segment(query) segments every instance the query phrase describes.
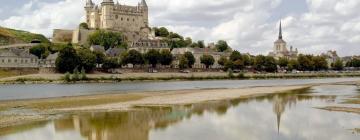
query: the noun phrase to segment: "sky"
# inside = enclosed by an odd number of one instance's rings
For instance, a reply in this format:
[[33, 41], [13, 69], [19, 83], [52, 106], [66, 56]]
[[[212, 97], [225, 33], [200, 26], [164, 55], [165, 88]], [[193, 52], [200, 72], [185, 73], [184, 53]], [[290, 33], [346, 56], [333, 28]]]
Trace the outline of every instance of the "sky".
[[[227, 40], [231, 47], [243, 53], [262, 54], [267, 54], [273, 49], [273, 43], [277, 38], [279, 22], [282, 21], [283, 25], [283, 35], [289, 46], [299, 49], [300, 52], [306, 54], [319, 54], [331, 50], [336, 50], [340, 56], [356, 55], [360, 55], [360, 14], [357, 13], [360, 5], [360, 0], [147, 0], [150, 12], [150, 26], [166, 27], [187, 37], [191, 37], [195, 40], [204, 40], [208, 43], [220, 40]], [[84, 14], [84, 8], [85, 0], [2, 0], [0, 7], [0, 26], [25, 30], [46, 35], [51, 38], [53, 29], [73, 29], [77, 27], [79, 23], [85, 21]], [[135, 5], [142, 0], [119, 0], [121, 4]], [[92, 0], [98, 4], [103, 0]]]

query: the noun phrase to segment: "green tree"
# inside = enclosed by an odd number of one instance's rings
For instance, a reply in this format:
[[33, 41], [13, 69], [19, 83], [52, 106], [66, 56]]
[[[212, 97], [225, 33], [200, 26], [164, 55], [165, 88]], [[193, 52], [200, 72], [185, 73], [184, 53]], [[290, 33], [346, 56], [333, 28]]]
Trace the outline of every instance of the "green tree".
[[273, 58], [275, 57], [267, 56], [265, 58], [265, 65], [264, 63], [265, 71], [268, 72], [276, 72], [277, 70], [276, 60]]
[[159, 51], [152, 49], [150, 50], [146, 53], [144, 57], [147, 62], [152, 65], [153, 68], [156, 67], [156, 66], [159, 62], [160, 58], [160, 54]]
[[343, 70], [344, 66], [343, 61], [339, 59], [335, 61], [333, 65], [333, 69], [336, 70], [340, 70], [338, 71]]
[[207, 68], [208, 68], [214, 64], [215, 60], [213, 56], [211, 55], [204, 54], [204, 55], [200, 57], [201, 63], [205, 65], [206, 67]]
[[189, 46], [193, 43], [191, 38], [190, 37], [186, 37], [185, 40], [186, 47], [187, 46]]
[[266, 59], [266, 57], [262, 55], [259, 55], [255, 57], [254, 62], [254, 66], [255, 70], [260, 71], [264, 71], [265, 67]]
[[197, 43], [197, 47], [200, 48], [205, 48], [205, 45], [203, 40], [199, 40]]
[[106, 70], [118, 68], [120, 66], [118, 62], [118, 59], [116, 58], [109, 58], [105, 59], [103, 63], [102, 68]]
[[313, 60], [313, 56], [311, 55], [306, 55], [300, 54], [297, 59], [299, 63], [299, 70], [306, 71], [310, 71], [314, 70], [314, 62], [311, 60]]
[[173, 56], [169, 50], [162, 50], [160, 53], [160, 63], [163, 65], [169, 65], [171, 64], [173, 60]]
[[60, 50], [58, 58], [56, 60], [56, 68], [58, 72], [62, 73], [71, 72], [80, 64], [80, 60], [77, 54], [75, 49], [71, 46], [66, 46], [68, 47], [65, 47], [61, 50]]
[[42, 44], [40, 45], [39, 45], [32, 47], [29, 51], [30, 53], [36, 56], [40, 59], [42, 58], [46, 58], [49, 52], [47, 51], [47, 47], [46, 47]]
[[328, 68], [328, 63], [325, 57], [321, 56], [316, 56], [312, 57], [312, 63], [314, 64], [313, 68], [314, 66], [314, 70], [318, 71], [321, 70], [327, 70]]
[[287, 67], [289, 63], [289, 59], [284, 57], [280, 58], [279, 59], [277, 62], [278, 65], [283, 68]]
[[88, 24], [83, 22], [84, 23], [80, 23], [79, 26], [80, 29], [87, 29], [88, 30], [89, 29]]
[[114, 32], [102, 30], [98, 30], [88, 36], [88, 43], [91, 45], [99, 45], [104, 46], [104, 47], [106, 50], [110, 48], [111, 47], [116, 47], [124, 45], [125, 41], [122, 39], [124, 38], [122, 34], [118, 32]]
[[78, 56], [80, 60], [80, 65], [78, 65], [86, 70], [86, 72], [91, 72], [96, 66], [96, 59], [97, 61], [96, 55], [92, 53], [89, 49], [82, 49], [78, 51]]
[[222, 66], [226, 66], [225, 65], [228, 60], [225, 56], [221, 56], [219, 60], [218, 59], [218, 64]]
[[297, 60], [296, 59], [293, 59], [289, 60], [289, 62], [287, 66], [287, 70], [290, 71], [299, 69], [299, 64]]
[[122, 62], [124, 63], [122, 64], [127, 64], [140, 65], [144, 64], [144, 60], [143, 55], [139, 52], [135, 50], [130, 50], [130, 51], [124, 54]]
[[233, 62], [233, 68], [239, 70], [241, 70], [245, 68], [245, 65], [243, 60], [241, 59], [239, 59]]
[[192, 67], [194, 64], [196, 60], [195, 59], [194, 55], [190, 52], [186, 52], [184, 55], [186, 58], [188, 62], [188, 67], [191, 68], [192, 68]]
[[216, 45], [216, 47], [217, 51], [222, 52], [226, 51], [229, 47], [229, 46], [226, 41], [222, 40], [219, 40]]
[[243, 58], [242, 57], [242, 56], [240, 52], [238, 51], [233, 51], [231, 55], [230, 54], [230, 59], [231, 61], [235, 61]]
[[234, 69], [234, 65], [233, 61], [226, 61], [224, 68], [225, 71], [227, 71], [231, 69], [231, 70]]
[[155, 35], [161, 37], [168, 37], [169, 35], [169, 31], [164, 27], [160, 27], [162, 28], [154, 28], [155, 32]]
[[189, 68], [189, 64], [188, 66], [189, 63], [187, 58], [183, 55], [183, 56], [180, 57], [179, 63], [179, 67], [180, 69], [184, 69]]

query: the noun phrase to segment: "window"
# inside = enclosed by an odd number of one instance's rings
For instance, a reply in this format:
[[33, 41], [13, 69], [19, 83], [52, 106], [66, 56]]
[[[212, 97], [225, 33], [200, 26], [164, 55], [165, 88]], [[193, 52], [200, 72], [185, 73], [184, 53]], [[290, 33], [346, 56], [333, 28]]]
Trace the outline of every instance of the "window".
[[123, 17], [121, 17], [121, 21], [123, 21]]
[[6, 60], [2, 59], [2, 63], [5, 63], [5, 61]]
[[127, 18], [127, 21], [129, 21], [129, 18]]
[[135, 22], [135, 19], [133, 19], [133, 22]]
[[115, 19], [118, 19], [118, 15], [115, 15]]
[[17, 59], [15, 59], [14, 62], [17, 63]]
[[8, 59], [8, 63], [11, 63], [11, 59]]

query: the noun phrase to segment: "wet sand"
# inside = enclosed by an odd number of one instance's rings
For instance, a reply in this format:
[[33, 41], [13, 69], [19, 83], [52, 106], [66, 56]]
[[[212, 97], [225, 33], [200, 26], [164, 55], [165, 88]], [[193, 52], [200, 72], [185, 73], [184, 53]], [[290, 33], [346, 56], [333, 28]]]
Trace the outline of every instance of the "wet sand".
[[132, 92], [119, 94], [113, 93], [113, 94], [71, 97], [56, 98], [18, 101], [14, 101], [0, 102], [0, 124], [0, 128], [34, 122], [35, 121], [41, 121], [61, 117], [61, 115], [70, 114], [81, 112], [96, 112], [119, 111], [126, 111], [139, 107], [181, 105], [206, 102], [209, 101], [226, 100], [242, 98], [247, 98], [259, 96], [264, 96], [270, 94], [285, 92], [291, 90], [296, 90], [309, 87], [311, 85], [301, 85], [297, 86], [285, 86], [263, 87], [257, 87], [237, 89], [205, 89], [189, 90], [167, 91], [137, 92]]

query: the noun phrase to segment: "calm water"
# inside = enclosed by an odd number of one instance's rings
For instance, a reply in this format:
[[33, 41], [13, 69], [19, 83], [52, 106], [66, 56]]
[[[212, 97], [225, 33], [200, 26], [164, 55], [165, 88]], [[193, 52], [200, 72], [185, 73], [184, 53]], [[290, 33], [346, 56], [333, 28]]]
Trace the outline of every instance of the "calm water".
[[360, 80], [360, 78], [329, 78], [327, 79], [294, 79], [284, 80], [280, 79], [276, 80], [235, 80], [213, 81], [187, 81], [165, 82], [133, 82], [129, 83], [125, 82], [121, 83], [87, 84], [48, 84], [26, 85], [0, 85], [0, 101], [8, 100], [21, 99], [26, 99], [58, 97], [69, 96], [90, 95], [94, 94], [110, 92], [133, 91], [143, 91], [166, 90], [196, 89], [209, 88], [239, 88], [255, 86], [266, 86], [289, 85], [307, 84], [316, 83], [341, 82], [348, 81]]
[[[358, 99], [360, 94], [359, 87], [351, 86], [332, 85], [330, 86], [319, 86], [307, 89], [281, 94], [255, 98], [197, 104], [185, 106], [177, 106], [166, 108], [141, 108], [137, 111], [123, 112], [90, 113], [70, 115], [62, 119], [9, 128], [0, 130], [0, 140], [24, 140], [28, 139], [37, 140], [237, 140], [241, 139], [250, 140], [264, 140], [268, 139], [279, 140], [360, 140], [360, 134], [353, 131], [354, 128], [360, 128], [360, 116], [357, 114], [337, 112], [331, 112], [312, 108], [330, 105], [337, 105], [349, 99]], [[350, 105], [348, 106], [360, 107], [360, 105]]]

